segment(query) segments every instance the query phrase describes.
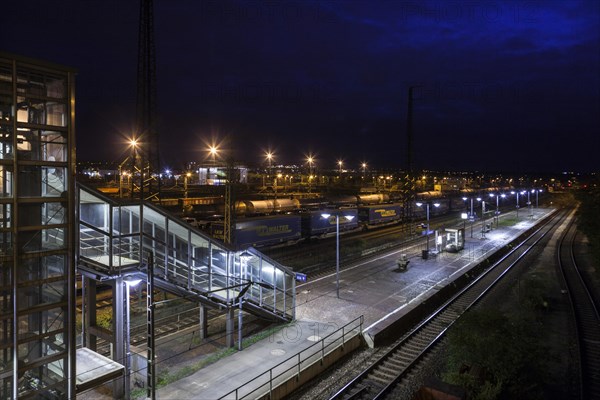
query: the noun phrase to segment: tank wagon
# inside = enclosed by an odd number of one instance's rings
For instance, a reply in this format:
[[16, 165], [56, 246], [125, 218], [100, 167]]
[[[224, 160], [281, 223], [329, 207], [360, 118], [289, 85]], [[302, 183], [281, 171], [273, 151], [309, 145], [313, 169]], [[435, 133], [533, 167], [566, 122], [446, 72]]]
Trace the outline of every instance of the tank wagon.
[[237, 202], [235, 207], [237, 215], [264, 215], [276, 213], [288, 212], [300, 209], [300, 203], [298, 199], [290, 199], [284, 198], [282, 199], [256, 200], [246, 200]]

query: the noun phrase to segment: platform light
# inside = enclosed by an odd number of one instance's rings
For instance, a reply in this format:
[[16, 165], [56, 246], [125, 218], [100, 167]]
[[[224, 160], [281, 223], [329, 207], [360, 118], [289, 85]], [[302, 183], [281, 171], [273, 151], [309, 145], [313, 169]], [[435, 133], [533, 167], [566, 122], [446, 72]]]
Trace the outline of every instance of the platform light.
[[131, 323], [130, 316], [130, 288], [135, 287], [143, 280], [129, 276], [125, 276], [123, 280], [126, 290], [125, 298], [126, 318], [125, 324], [126, 328], [126, 336], [125, 340], [126, 348], [126, 355], [125, 360], [126, 364], [125, 373], [125, 395], [128, 399], [130, 395], [131, 367], [130, 332]]
[[[429, 202], [425, 203], [421, 202], [417, 202], [416, 204], [419, 208], [420, 207], [424, 205], [426, 206], [426, 219], [427, 223], [426, 240], [426, 250], [427, 256], [429, 253], [429, 241], [430, 221], [430, 204]], [[440, 206], [440, 203], [433, 203], [432, 205], [436, 208]]]
[[[335, 214], [336, 226], [336, 292], [338, 300], [339, 298], [339, 261], [340, 257], [339, 236], [339, 222], [340, 214]], [[333, 215], [329, 213], [321, 213], [321, 218], [328, 219]], [[347, 221], [351, 221], [354, 219], [354, 215], [342, 215]]]

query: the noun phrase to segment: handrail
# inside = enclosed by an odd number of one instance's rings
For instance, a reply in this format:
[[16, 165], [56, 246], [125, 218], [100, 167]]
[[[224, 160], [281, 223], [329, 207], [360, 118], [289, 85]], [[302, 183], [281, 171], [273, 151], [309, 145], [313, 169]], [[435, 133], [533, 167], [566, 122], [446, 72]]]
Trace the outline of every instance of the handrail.
[[[325, 356], [346, 343], [346, 335], [352, 333], [358, 328], [358, 332], [350, 337], [352, 337], [358, 334], [362, 334], [362, 330], [365, 316], [361, 315], [325, 337], [303, 350], [281, 362], [273, 367], [227, 393], [219, 398], [219, 400], [223, 399], [235, 393], [235, 399], [239, 400], [251, 397], [257, 398], [262, 396], [252, 396], [259, 391], [269, 393], [269, 397], [272, 398], [272, 392], [278, 386], [273, 383], [276, 379], [292, 371], [295, 372], [289, 376], [298, 375], [309, 365], [302, 368], [302, 364], [309, 361], [312, 366], [312, 359], [315, 355], [321, 355], [313, 361], [323, 360]], [[290, 361], [294, 361], [293, 365], [278, 373], [274, 373], [274, 371]], [[330, 343], [326, 345], [325, 341], [339, 334], [341, 331], [341, 336], [337, 337]], [[261, 379], [267, 382], [258, 383], [258, 387], [253, 389], [250, 386]], [[240, 397], [240, 390], [247, 388], [249, 392]], [[335, 345], [341, 339], [342, 342], [330, 349], [331, 345]], [[302, 355], [310, 350], [314, 350], [308, 354]], [[349, 330], [346, 329], [351, 325], [355, 325]]]

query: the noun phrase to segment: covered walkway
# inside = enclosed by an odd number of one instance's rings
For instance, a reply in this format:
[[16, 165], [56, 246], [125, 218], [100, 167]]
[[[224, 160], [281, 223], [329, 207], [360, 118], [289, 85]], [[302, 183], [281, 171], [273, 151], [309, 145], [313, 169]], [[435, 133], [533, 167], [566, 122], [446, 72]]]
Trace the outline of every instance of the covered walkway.
[[[234, 310], [242, 305], [244, 311], [276, 320], [289, 321], [295, 318], [295, 275], [291, 270], [270, 259], [255, 249], [235, 250], [203, 233], [150, 203], [131, 202], [121, 203], [79, 183], [77, 187], [79, 232], [77, 269], [83, 278], [83, 346], [95, 351], [98, 337], [113, 343], [111, 359], [124, 364], [127, 352], [123, 333], [129, 327], [124, 319], [128, 301], [123, 292], [127, 280], [132, 277], [147, 280], [148, 273], [152, 267], [155, 287], [199, 304], [203, 307], [223, 310], [227, 317], [227, 344], [233, 346]], [[113, 291], [113, 319], [111, 332], [99, 327], [96, 322], [96, 285], [101, 282], [110, 285]], [[206, 321], [200, 317], [201, 331], [206, 331]]]

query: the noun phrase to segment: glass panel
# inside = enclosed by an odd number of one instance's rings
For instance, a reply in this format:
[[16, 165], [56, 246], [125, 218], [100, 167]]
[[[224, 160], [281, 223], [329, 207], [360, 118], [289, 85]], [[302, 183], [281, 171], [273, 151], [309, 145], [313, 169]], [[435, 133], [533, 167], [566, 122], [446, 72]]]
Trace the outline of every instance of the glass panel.
[[213, 290], [219, 288], [223, 288], [228, 286], [227, 281], [227, 252], [223, 249], [213, 243], [212, 249], [211, 260], [212, 261], [211, 268], [211, 273], [212, 280], [211, 285]]
[[8, 65], [0, 65], [0, 91], [7, 93], [12, 93], [13, 86], [12, 83], [12, 66]]
[[50, 167], [42, 166], [24, 165], [19, 168], [19, 195], [23, 197], [59, 197], [65, 194], [66, 190], [66, 168], [60, 167]]
[[140, 226], [139, 225], [139, 206], [123, 206], [119, 207], [113, 207], [113, 229], [115, 230], [115, 234], [125, 235], [139, 233]]
[[65, 218], [66, 214], [64, 204], [56, 202], [56, 203], [24, 204], [19, 205], [19, 223], [20, 227], [29, 226], [52, 225], [63, 224], [67, 221]]
[[115, 239], [113, 241], [113, 248], [114, 266], [123, 266], [135, 264], [139, 261], [139, 236], [132, 236]]
[[0, 197], [13, 197], [13, 166], [0, 165]]
[[12, 235], [11, 232], [2, 231], [4, 232], [0, 232], [0, 255], [5, 256], [10, 256], [12, 251], [12, 246], [13, 248], [11, 237], [12, 239]]
[[58, 126], [66, 126], [67, 117], [66, 112], [66, 105], [62, 103], [57, 103], [49, 102], [46, 104], [47, 116], [47, 125]]
[[46, 96], [53, 98], [66, 98], [66, 85], [65, 78], [56, 76], [46, 75]]
[[[86, 198], [83, 196], [80, 197], [80, 214], [79, 216], [80, 220], [105, 232], [108, 233], [109, 228], [108, 223], [108, 211], [109, 207], [108, 204], [103, 202], [97, 198], [89, 196], [85, 196]], [[80, 191], [81, 195], [86, 192]]]
[[5, 228], [10, 228], [11, 226], [11, 204], [1, 204], [0, 202], [0, 229]]
[[43, 335], [48, 332], [59, 331], [64, 330], [63, 321], [64, 323], [65, 310], [60, 307], [56, 307], [49, 310], [35, 312], [25, 315], [20, 316], [18, 321], [19, 331], [19, 335], [23, 335], [24, 337], [39, 336]]
[[19, 291], [22, 296], [18, 302], [19, 310], [25, 310], [39, 305], [59, 303], [59, 302], [66, 301], [66, 282], [62, 280], [54, 282], [45, 283], [38, 280], [39, 284], [35, 284], [37, 278], [32, 277], [38, 275], [35, 271], [30, 270], [27, 272], [24, 271], [19, 273], [19, 282], [26, 282], [21, 284]]
[[67, 146], [66, 133], [47, 130], [36, 130], [20, 128], [18, 132], [19, 145], [18, 143], [19, 157], [24, 160], [58, 162], [67, 162]]
[[0, 94], [0, 121], [12, 121], [13, 117], [13, 98], [11, 94]]
[[20, 231], [18, 234], [18, 244], [17, 244], [19, 251], [26, 252], [33, 252], [47, 250], [53, 250], [66, 248], [66, 244], [64, 240], [65, 236], [65, 228], [51, 228], [49, 229], [45, 229], [29, 231]]
[[12, 128], [10, 126], [2, 125], [0, 123], [0, 159], [11, 159], [14, 157], [13, 140]]
[[166, 217], [147, 207], [144, 207], [144, 234], [155, 238], [161, 241], [165, 242]]
[[[43, 256], [27, 259], [23, 259], [20, 263], [18, 271], [18, 283], [26, 283], [31, 281], [61, 277], [65, 277], [66, 255], [58, 255]], [[66, 283], [60, 283], [63, 285]]]
[[107, 265], [108, 260], [100, 261], [103, 257], [107, 257], [109, 248], [109, 239], [108, 235], [97, 232], [82, 225], [80, 225], [80, 255], [106, 264]]

